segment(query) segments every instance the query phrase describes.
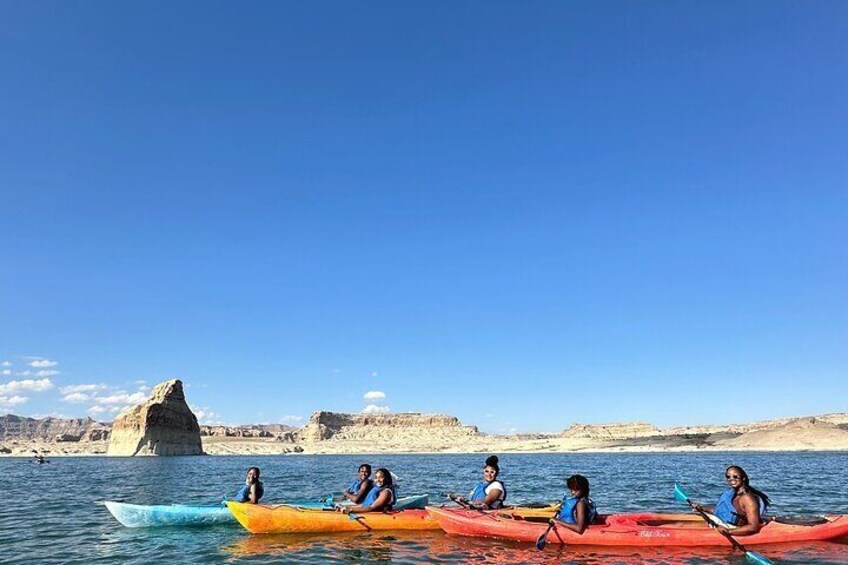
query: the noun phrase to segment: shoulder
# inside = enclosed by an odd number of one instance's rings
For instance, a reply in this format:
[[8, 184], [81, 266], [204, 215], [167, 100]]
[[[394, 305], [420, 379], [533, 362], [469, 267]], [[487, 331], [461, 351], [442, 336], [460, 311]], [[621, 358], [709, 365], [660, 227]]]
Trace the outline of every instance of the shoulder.
[[504, 491], [504, 487], [502, 482], [498, 480], [494, 480], [496, 481], [492, 481], [486, 488], [486, 491], [489, 491], [490, 489]]
[[736, 498], [741, 504], [745, 505], [749, 505], [758, 506], [760, 501], [758, 499], [753, 493], [747, 492], [740, 495]]

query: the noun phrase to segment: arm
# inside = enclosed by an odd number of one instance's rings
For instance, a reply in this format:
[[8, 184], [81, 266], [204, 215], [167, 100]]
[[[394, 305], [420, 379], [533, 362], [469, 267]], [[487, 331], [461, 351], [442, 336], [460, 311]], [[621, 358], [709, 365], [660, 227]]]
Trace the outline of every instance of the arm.
[[388, 489], [381, 492], [373, 504], [369, 506], [367, 505], [358, 505], [341, 507], [341, 511], [346, 514], [353, 512], [358, 512], [363, 513], [381, 511], [388, 505], [391, 499], [391, 493]]
[[556, 521], [558, 525], [566, 528], [578, 534], [582, 534], [588, 525], [588, 519], [587, 504], [584, 498], [575, 505], [574, 512], [575, 523], [572, 524], [558, 520]]
[[370, 478], [369, 480], [363, 481], [359, 489], [356, 493], [351, 493], [347, 488], [343, 493], [346, 499], [351, 501], [355, 503], [358, 503], [365, 498], [366, 495], [372, 484]]
[[257, 491], [257, 487], [256, 483], [254, 483], [250, 485], [248, 496], [249, 496], [249, 502], [252, 504], [257, 504], [258, 502]]
[[482, 501], [477, 501], [470, 504], [476, 507], [491, 508], [494, 503], [498, 500], [502, 493], [502, 490], [496, 488], [492, 488], [491, 490]]
[[739, 501], [743, 511], [741, 514], [745, 515], [746, 524], [742, 526], [733, 529], [719, 528], [732, 535], [737, 536], [753, 535], [759, 532], [762, 526], [759, 510], [759, 505], [756, 498], [751, 493], [746, 493], [740, 497]]

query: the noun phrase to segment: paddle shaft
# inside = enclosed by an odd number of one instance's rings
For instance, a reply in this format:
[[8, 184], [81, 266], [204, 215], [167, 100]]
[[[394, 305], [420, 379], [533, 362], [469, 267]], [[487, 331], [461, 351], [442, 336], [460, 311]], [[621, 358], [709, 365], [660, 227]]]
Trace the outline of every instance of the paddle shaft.
[[709, 524], [717, 528], [717, 531], [730, 541], [733, 546], [744, 553], [748, 553], [748, 550], [730, 534], [722, 529], [703, 511], [695, 507], [694, 503], [688, 501], [693, 510], [697, 513]]

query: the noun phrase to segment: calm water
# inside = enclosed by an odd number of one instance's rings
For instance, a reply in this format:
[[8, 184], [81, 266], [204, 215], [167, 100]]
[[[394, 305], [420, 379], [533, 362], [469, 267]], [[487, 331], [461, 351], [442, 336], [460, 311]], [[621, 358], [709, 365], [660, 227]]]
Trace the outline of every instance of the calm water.
[[[0, 458], [0, 486], [6, 502], [0, 510], [0, 561], [7, 563], [57, 562], [66, 563], [145, 563], [156, 562], [189, 563], [411, 563], [520, 562], [593, 564], [608, 563], [744, 564], [744, 556], [729, 550], [609, 550], [551, 547], [540, 553], [530, 545], [450, 536], [441, 533], [253, 536], [239, 527], [127, 529], [119, 525], [98, 501], [109, 499], [144, 504], [182, 503], [213, 504], [238, 490], [249, 465], [261, 466], [267, 502], [316, 498], [351, 482], [360, 461], [388, 467], [401, 477], [401, 494], [428, 492], [434, 500], [441, 490], [468, 491], [477, 480], [485, 455], [297, 456], [144, 458], [54, 458], [51, 464], [38, 466], [25, 459]], [[671, 495], [673, 483], [677, 479], [695, 500], [712, 503], [724, 486], [723, 471], [729, 463], [741, 464], [752, 476], [752, 483], [771, 495], [775, 513], [848, 513], [847, 454], [588, 454], [502, 455], [502, 478], [507, 483], [510, 502], [551, 501], [563, 495], [565, 477], [579, 471], [590, 478], [593, 497], [603, 512], [648, 510], [682, 511]], [[761, 546], [756, 549], [777, 563], [848, 564], [848, 542], [818, 543], [801, 546]]]

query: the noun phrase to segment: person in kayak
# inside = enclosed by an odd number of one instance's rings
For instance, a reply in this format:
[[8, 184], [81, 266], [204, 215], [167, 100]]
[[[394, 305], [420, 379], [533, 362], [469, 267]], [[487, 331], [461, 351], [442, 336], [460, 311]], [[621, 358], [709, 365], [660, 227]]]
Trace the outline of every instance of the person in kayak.
[[374, 485], [360, 505], [346, 506], [336, 505], [337, 510], [346, 514], [352, 513], [383, 512], [391, 510], [396, 502], [396, 497], [392, 475], [388, 469], [384, 468], [379, 468], [374, 475]]
[[237, 501], [245, 503], [257, 504], [264, 494], [264, 484], [259, 480], [260, 472], [259, 467], [249, 467], [244, 485], [239, 491], [236, 496]]
[[590, 488], [588, 478], [578, 474], [568, 478], [566, 484], [570, 492], [563, 497], [560, 510], [555, 517], [555, 525], [561, 525], [579, 534], [583, 534], [587, 526], [591, 524], [597, 517], [597, 512], [595, 504], [589, 497]]
[[770, 504], [770, 499], [765, 493], [751, 486], [747, 473], [740, 466], [732, 465], [725, 470], [725, 478], [730, 488], [725, 490], [714, 507], [694, 505], [696, 510], [712, 513], [725, 524], [719, 526], [719, 530], [738, 536], [757, 534], [763, 526], [763, 515], [766, 509]]
[[463, 497], [457, 497], [451, 493], [448, 493], [448, 498], [456, 501], [462, 505], [482, 509], [498, 509], [503, 507], [507, 492], [503, 482], [497, 479], [499, 474], [498, 457], [494, 455], [487, 457], [483, 470], [483, 481], [477, 484], [469, 494], [467, 499]]
[[358, 470], [358, 478], [341, 494], [348, 500], [356, 504], [362, 502], [373, 488], [374, 483], [370, 478], [372, 467], [368, 464], [361, 464]]

